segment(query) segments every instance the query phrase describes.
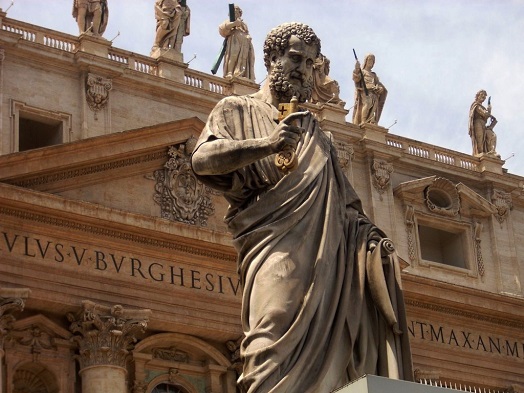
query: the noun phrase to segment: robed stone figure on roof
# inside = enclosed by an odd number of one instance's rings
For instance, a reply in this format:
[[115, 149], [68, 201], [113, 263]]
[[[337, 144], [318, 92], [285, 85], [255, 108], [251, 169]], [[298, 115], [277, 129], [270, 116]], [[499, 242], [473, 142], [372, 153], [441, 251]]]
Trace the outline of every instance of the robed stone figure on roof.
[[[241, 391], [252, 393], [284, 392], [327, 393], [365, 374], [375, 374], [393, 378], [412, 379], [411, 360], [398, 262], [391, 240], [365, 216], [360, 200], [338, 164], [337, 155], [330, 136], [323, 132], [314, 116], [309, 111], [298, 111], [278, 120], [284, 104], [307, 101], [311, 95], [313, 66], [320, 53], [320, 40], [309, 26], [298, 23], [286, 23], [270, 31], [264, 43], [264, 61], [269, 74], [261, 90], [253, 95], [225, 97], [216, 105], [209, 117], [192, 156], [192, 167], [200, 180], [222, 192], [230, 205], [226, 219], [238, 256], [238, 267], [243, 288], [241, 321], [245, 337], [240, 345], [243, 370], [238, 382]], [[275, 156], [290, 148], [298, 159], [295, 170], [283, 171], [275, 165]]]
[[72, 16], [76, 19], [79, 29], [79, 34], [87, 34], [95, 36], [102, 36], [107, 26], [109, 12], [107, 0], [73, 0], [73, 7]]

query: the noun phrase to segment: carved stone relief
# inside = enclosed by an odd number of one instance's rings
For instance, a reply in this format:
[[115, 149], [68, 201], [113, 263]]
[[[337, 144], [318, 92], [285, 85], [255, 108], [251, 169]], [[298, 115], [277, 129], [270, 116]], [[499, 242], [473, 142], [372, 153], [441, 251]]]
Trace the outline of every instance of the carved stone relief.
[[176, 347], [172, 347], [168, 348], [156, 348], [152, 350], [153, 357], [159, 359], [171, 361], [178, 362], [188, 363], [189, 359], [188, 353], [177, 349]]
[[385, 161], [381, 160], [374, 159], [371, 167], [373, 176], [372, 177], [372, 183], [376, 190], [381, 194], [385, 192], [388, 188], [390, 184], [390, 178], [393, 171], [393, 166]]
[[15, 319], [13, 313], [23, 311], [25, 303], [25, 299], [29, 296], [30, 290], [28, 289], [0, 288], [0, 349], [3, 349], [5, 341], [9, 334]]
[[440, 215], [452, 217], [457, 215], [460, 209], [460, 200], [458, 192], [455, 185], [447, 179], [438, 177], [434, 180], [432, 184], [425, 189], [425, 201], [429, 210]]
[[408, 249], [408, 254], [411, 261], [416, 261], [416, 251], [414, 231], [415, 229], [414, 207], [410, 205], [406, 207], [406, 213], [405, 218], [407, 231]]
[[484, 276], [485, 270], [481, 249], [481, 240], [480, 236], [482, 231], [483, 226], [481, 223], [477, 222], [475, 224], [474, 237], [475, 235], [475, 247], [477, 263], [478, 271], [480, 276]]
[[112, 88], [112, 80], [107, 78], [102, 77], [94, 74], [88, 73], [86, 80], [86, 100], [91, 110], [95, 112], [95, 119], [97, 119], [97, 112], [105, 108], [108, 102], [109, 98], [109, 92]]
[[505, 192], [500, 190], [494, 190], [492, 198], [492, 202], [498, 211], [495, 214], [495, 218], [502, 224], [506, 219], [508, 217], [509, 213], [513, 206], [512, 201], [511, 194]]
[[231, 368], [235, 370], [238, 376], [242, 373], [242, 361], [240, 357], [240, 347], [243, 337], [241, 337], [235, 341], [231, 340], [232, 341], [227, 341], [226, 346], [230, 353]]
[[81, 369], [95, 365], [111, 365], [125, 367], [126, 361], [131, 349], [136, 341], [138, 334], [145, 332], [149, 318], [150, 310], [128, 310], [119, 305], [108, 307], [87, 300], [82, 302], [82, 311], [76, 314], [68, 313], [68, 318], [71, 323], [69, 330], [74, 334], [73, 339], [79, 345], [79, 354], [78, 358]]
[[353, 146], [349, 145], [345, 143], [335, 141], [335, 143], [334, 144], [337, 150], [337, 154], [339, 163], [342, 169], [345, 170], [350, 167], [352, 160], [353, 160], [354, 150]]
[[183, 144], [170, 147], [168, 154], [170, 158], [165, 164], [163, 169], [154, 172], [154, 179], [156, 180], [154, 200], [161, 208], [161, 217], [173, 221], [177, 221], [193, 225], [207, 226], [208, 217], [214, 213], [215, 209], [210, 197], [213, 191], [198, 180], [195, 175], [191, 167], [190, 156], [195, 146], [196, 138], [190, 138]]

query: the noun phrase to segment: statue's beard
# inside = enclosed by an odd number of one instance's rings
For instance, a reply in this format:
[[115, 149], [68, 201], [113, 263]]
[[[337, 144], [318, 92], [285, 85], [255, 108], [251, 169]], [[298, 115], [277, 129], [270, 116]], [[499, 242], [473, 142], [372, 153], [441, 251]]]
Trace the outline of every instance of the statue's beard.
[[[312, 90], [312, 78], [307, 79], [300, 73], [296, 71], [292, 71], [289, 75], [284, 75], [282, 63], [279, 59], [269, 75], [269, 86], [272, 93], [277, 98], [279, 102], [289, 102], [293, 96], [296, 96], [299, 102], [305, 102], [311, 98]], [[290, 76], [294, 76], [294, 79], [299, 79], [301, 82], [301, 86], [294, 85], [290, 80]]]

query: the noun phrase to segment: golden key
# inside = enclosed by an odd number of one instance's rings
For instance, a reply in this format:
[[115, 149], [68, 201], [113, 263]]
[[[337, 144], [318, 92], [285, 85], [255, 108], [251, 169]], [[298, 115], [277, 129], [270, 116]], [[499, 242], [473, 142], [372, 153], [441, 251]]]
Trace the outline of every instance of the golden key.
[[[275, 157], [275, 164], [277, 168], [286, 174], [296, 168], [298, 163], [298, 159], [294, 149], [292, 146], [285, 146], [282, 151], [278, 152]], [[293, 96], [289, 103], [281, 103], [278, 108], [279, 112], [279, 116], [278, 118], [279, 122], [283, 120], [286, 116], [292, 113], [296, 112], [298, 109], [298, 100], [296, 96]]]

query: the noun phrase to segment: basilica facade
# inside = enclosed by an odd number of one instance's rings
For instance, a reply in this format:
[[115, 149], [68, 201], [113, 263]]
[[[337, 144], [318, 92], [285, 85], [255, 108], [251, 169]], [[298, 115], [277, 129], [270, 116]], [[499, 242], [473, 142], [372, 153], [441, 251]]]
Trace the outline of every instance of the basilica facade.
[[[237, 272], [236, 254], [223, 220], [227, 206], [220, 194], [197, 181], [188, 160], [210, 111], [222, 97], [255, 92], [259, 86], [246, 78], [225, 79], [190, 69], [179, 56], [148, 57], [117, 48], [103, 38], [84, 34], [77, 37], [11, 19], [0, 13], [0, 391], [8, 393], [134, 392], [233, 393], [241, 366], [239, 356], [241, 287]], [[347, 111], [339, 104], [305, 103], [305, 107], [316, 115], [324, 131], [333, 134], [340, 164], [362, 200], [366, 214], [394, 240], [402, 266], [402, 279], [416, 382], [498, 392], [524, 392], [524, 257], [524, 178], [505, 172], [502, 160], [492, 155], [473, 156], [398, 136], [375, 124], [356, 125], [346, 121]]]

